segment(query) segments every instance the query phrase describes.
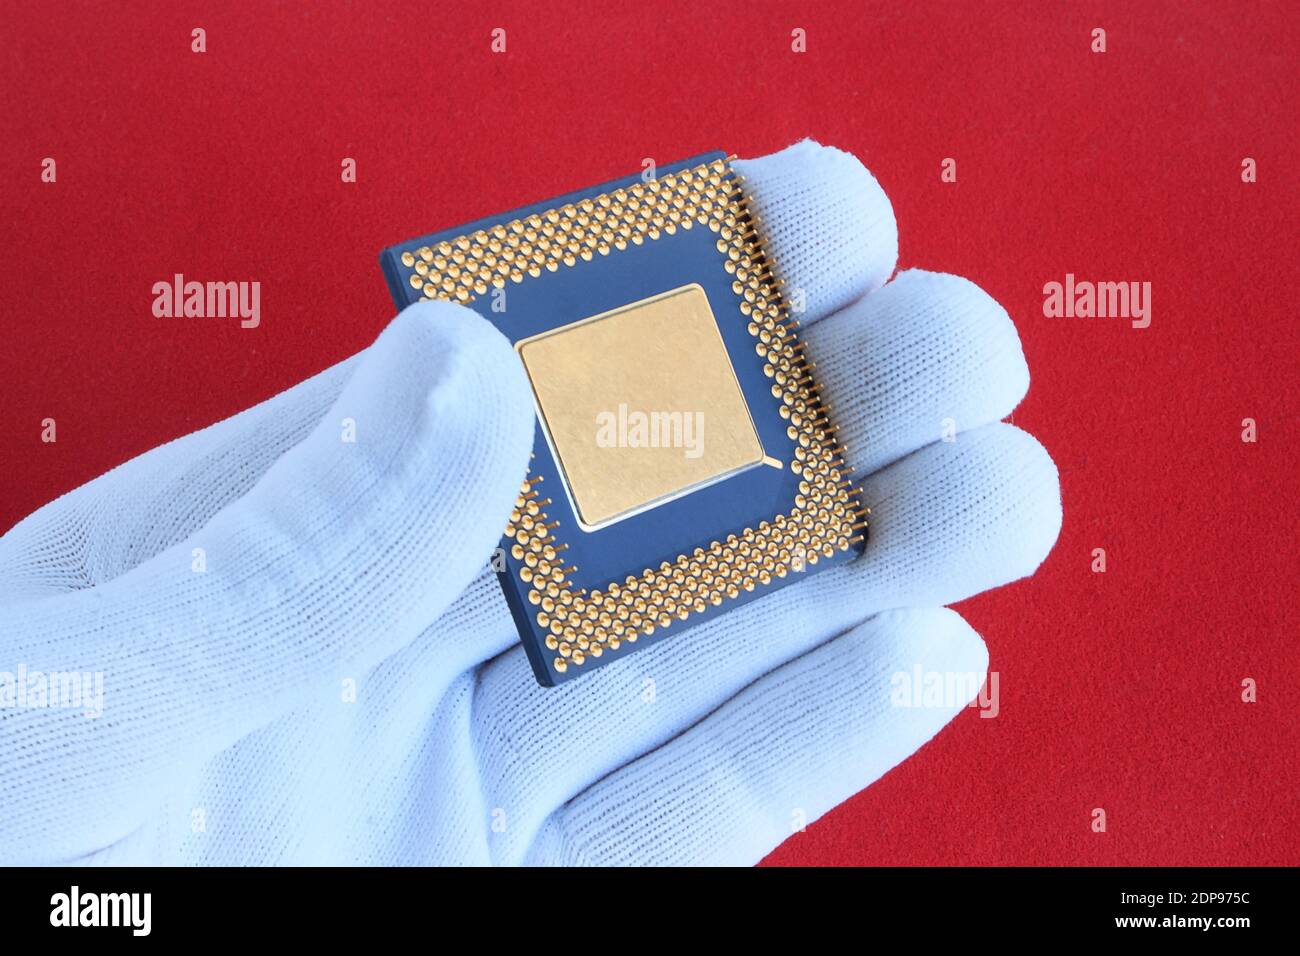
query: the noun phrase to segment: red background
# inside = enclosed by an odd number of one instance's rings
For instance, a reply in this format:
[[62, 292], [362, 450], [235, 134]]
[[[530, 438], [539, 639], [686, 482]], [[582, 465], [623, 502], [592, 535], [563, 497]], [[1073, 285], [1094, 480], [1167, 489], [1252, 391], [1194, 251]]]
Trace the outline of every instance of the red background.
[[[1297, 743], [1296, 291], [1297, 17], [1287, 4], [1070, 5], [859, 3], [804, 5], [661, 3], [589, 4], [562, 10], [531, 4], [288, 6], [158, 4], [156, 10], [7, 3], [0, 115], [4, 228], [0, 528], [123, 460], [270, 396], [370, 343], [392, 313], [375, 254], [391, 242], [639, 170], [643, 156], [668, 161], [717, 147], [755, 157], [808, 135], [859, 154], [891, 195], [901, 230], [901, 264], [966, 274], [1002, 302], [1018, 323], [1034, 382], [1014, 422], [1038, 435], [1061, 469], [1065, 522], [1058, 546], [1035, 578], [964, 603], [960, 609], [987, 640], [1001, 683], [1001, 715], [989, 721], [968, 710], [916, 757], [773, 853], [770, 863], [1299, 864]], [[188, 277], [260, 280], [261, 328], [153, 319], [151, 284], [181, 271]], [[1069, 272], [1082, 279], [1151, 281], [1153, 324], [1042, 317], [1042, 285]], [[489, 52], [490, 30], [508, 29], [508, 54]], [[342, 157], [357, 158], [359, 182], [340, 183]], [[57, 418], [58, 444], [41, 444], [39, 422]], [[40, 182], [40, 161], [57, 158], [58, 184]], [[1090, 30], [1106, 28], [1108, 52], [1090, 53]], [[190, 30], [207, 29], [208, 53], [191, 53]], [[1241, 442], [1242, 418], [1258, 420], [1259, 443]], [[791, 28], [807, 30], [807, 54], [790, 52]], [[958, 183], [940, 182], [942, 158], [957, 159]], [[1240, 702], [1242, 678], [1258, 681], [1258, 703]], [[1241, 182], [1241, 160], [1257, 159], [1258, 183]], [[1107, 549], [1108, 572], [1090, 572], [1095, 547]], [[1090, 831], [1094, 807], [1107, 810], [1108, 832]]]

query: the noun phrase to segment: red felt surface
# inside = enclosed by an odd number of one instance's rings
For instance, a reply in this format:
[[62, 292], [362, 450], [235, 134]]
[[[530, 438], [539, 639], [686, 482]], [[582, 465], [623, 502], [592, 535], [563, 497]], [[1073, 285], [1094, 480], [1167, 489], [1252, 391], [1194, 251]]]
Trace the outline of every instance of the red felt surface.
[[[964, 273], [997, 297], [1016, 319], [1033, 374], [1032, 390], [1013, 420], [1041, 438], [1061, 469], [1065, 522], [1058, 546], [1035, 578], [964, 603], [961, 610], [986, 639], [1001, 682], [1001, 714], [989, 721], [968, 710], [917, 756], [774, 852], [770, 863], [1137, 864], [1300, 863], [1297, 664], [1296, 208], [1297, 18], [1288, 4], [862, 4], [545, 4], [259, 5], [80, 7], [7, 4], [0, 75], [4, 291], [0, 528], [121, 461], [265, 398], [368, 344], [392, 314], [375, 255], [391, 242], [638, 170], [643, 156], [667, 161], [718, 147], [753, 157], [809, 135], [860, 154], [891, 195], [901, 229], [901, 264]], [[153, 318], [151, 285], [173, 275], [262, 282], [262, 327]], [[1087, 279], [1151, 281], [1153, 324], [1142, 331], [1122, 321], [1044, 318], [1042, 286], [1070, 272]], [[58, 419], [58, 444], [39, 442], [42, 418]], [[357, 158], [359, 182], [340, 183], [342, 157]], [[491, 54], [489, 31], [507, 28], [508, 53]], [[57, 158], [58, 183], [40, 182], [40, 161]], [[1090, 30], [1106, 28], [1108, 52], [1090, 53]], [[207, 29], [208, 53], [191, 53], [190, 30]], [[807, 54], [790, 51], [791, 28], [807, 30]], [[944, 157], [957, 159], [958, 183], [939, 181]], [[1258, 420], [1259, 442], [1239, 440], [1244, 417]], [[1239, 701], [1244, 677], [1258, 681], [1258, 703]], [[1242, 158], [1257, 159], [1258, 183], [1241, 182]], [[1107, 573], [1089, 570], [1095, 547], [1107, 549]], [[1107, 833], [1091, 832], [1091, 810], [1106, 809]]]

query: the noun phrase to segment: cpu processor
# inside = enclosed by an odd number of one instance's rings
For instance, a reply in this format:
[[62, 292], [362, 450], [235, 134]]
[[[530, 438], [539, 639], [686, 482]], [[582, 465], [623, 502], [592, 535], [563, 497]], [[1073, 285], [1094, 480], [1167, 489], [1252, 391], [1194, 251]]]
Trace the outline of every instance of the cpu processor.
[[826, 566], [854, 559], [865, 547], [866, 517], [793, 315], [742, 183], [725, 154], [714, 153], [659, 168], [656, 177], [634, 176], [399, 244], [382, 252], [381, 265], [398, 308], [425, 299], [447, 299], [477, 310], [512, 342], [532, 386], [538, 420], [533, 456], [504, 532], [495, 567], [537, 680], [550, 687], [735, 608]]

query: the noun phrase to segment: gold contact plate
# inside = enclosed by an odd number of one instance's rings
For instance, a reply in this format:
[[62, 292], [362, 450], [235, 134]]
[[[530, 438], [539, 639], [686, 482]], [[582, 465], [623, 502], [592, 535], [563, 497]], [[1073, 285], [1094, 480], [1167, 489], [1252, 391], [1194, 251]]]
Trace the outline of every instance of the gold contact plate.
[[402, 252], [410, 284], [426, 298], [468, 302], [487, 291], [606, 256], [698, 226], [715, 232], [720, 267], [733, 277], [732, 288], [771, 385], [770, 392], [795, 446], [790, 468], [801, 480], [791, 510], [638, 573], [590, 591], [574, 587], [557, 521], [549, 518], [540, 475], [531, 474], [522, 486], [505, 531], [540, 628], [545, 632], [557, 674], [664, 628], [844, 551], [860, 540], [867, 521], [859, 490], [849, 482], [842, 452], [791, 315], [741, 185], [728, 160], [719, 160], [435, 244]]
[[595, 530], [763, 462], [764, 452], [704, 289], [694, 283], [520, 341], [515, 345], [532, 383], [544, 429], [562, 471], [583, 530]]

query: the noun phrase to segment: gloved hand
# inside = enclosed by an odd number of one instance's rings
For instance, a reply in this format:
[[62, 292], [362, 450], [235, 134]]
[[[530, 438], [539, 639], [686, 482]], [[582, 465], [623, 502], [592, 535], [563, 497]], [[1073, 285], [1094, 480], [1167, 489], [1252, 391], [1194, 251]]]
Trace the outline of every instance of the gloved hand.
[[901, 672], [984, 673], [988, 657], [978, 634], [942, 606], [1032, 573], [1054, 544], [1061, 519], [1057, 471], [1039, 443], [1002, 420], [1026, 393], [1029, 373], [1008, 315], [980, 289], [958, 277], [911, 270], [893, 279], [898, 240], [891, 205], [855, 157], [807, 142], [760, 160], [738, 162], [786, 286], [804, 294], [803, 332], [873, 518], [867, 553], [855, 563], [828, 570], [550, 691], [536, 686], [488, 563], [526, 468], [535, 414], [525, 378], [507, 341], [473, 312], [446, 303], [409, 307], [363, 353], [235, 417], [146, 453], [37, 511], [0, 539], [0, 669], [103, 673], [103, 715], [36, 705], [0, 707], [0, 855], [5, 862], [218, 863], [754, 863], [805, 821], [812, 821], [911, 755], [962, 708], [893, 706], [891, 678]]

